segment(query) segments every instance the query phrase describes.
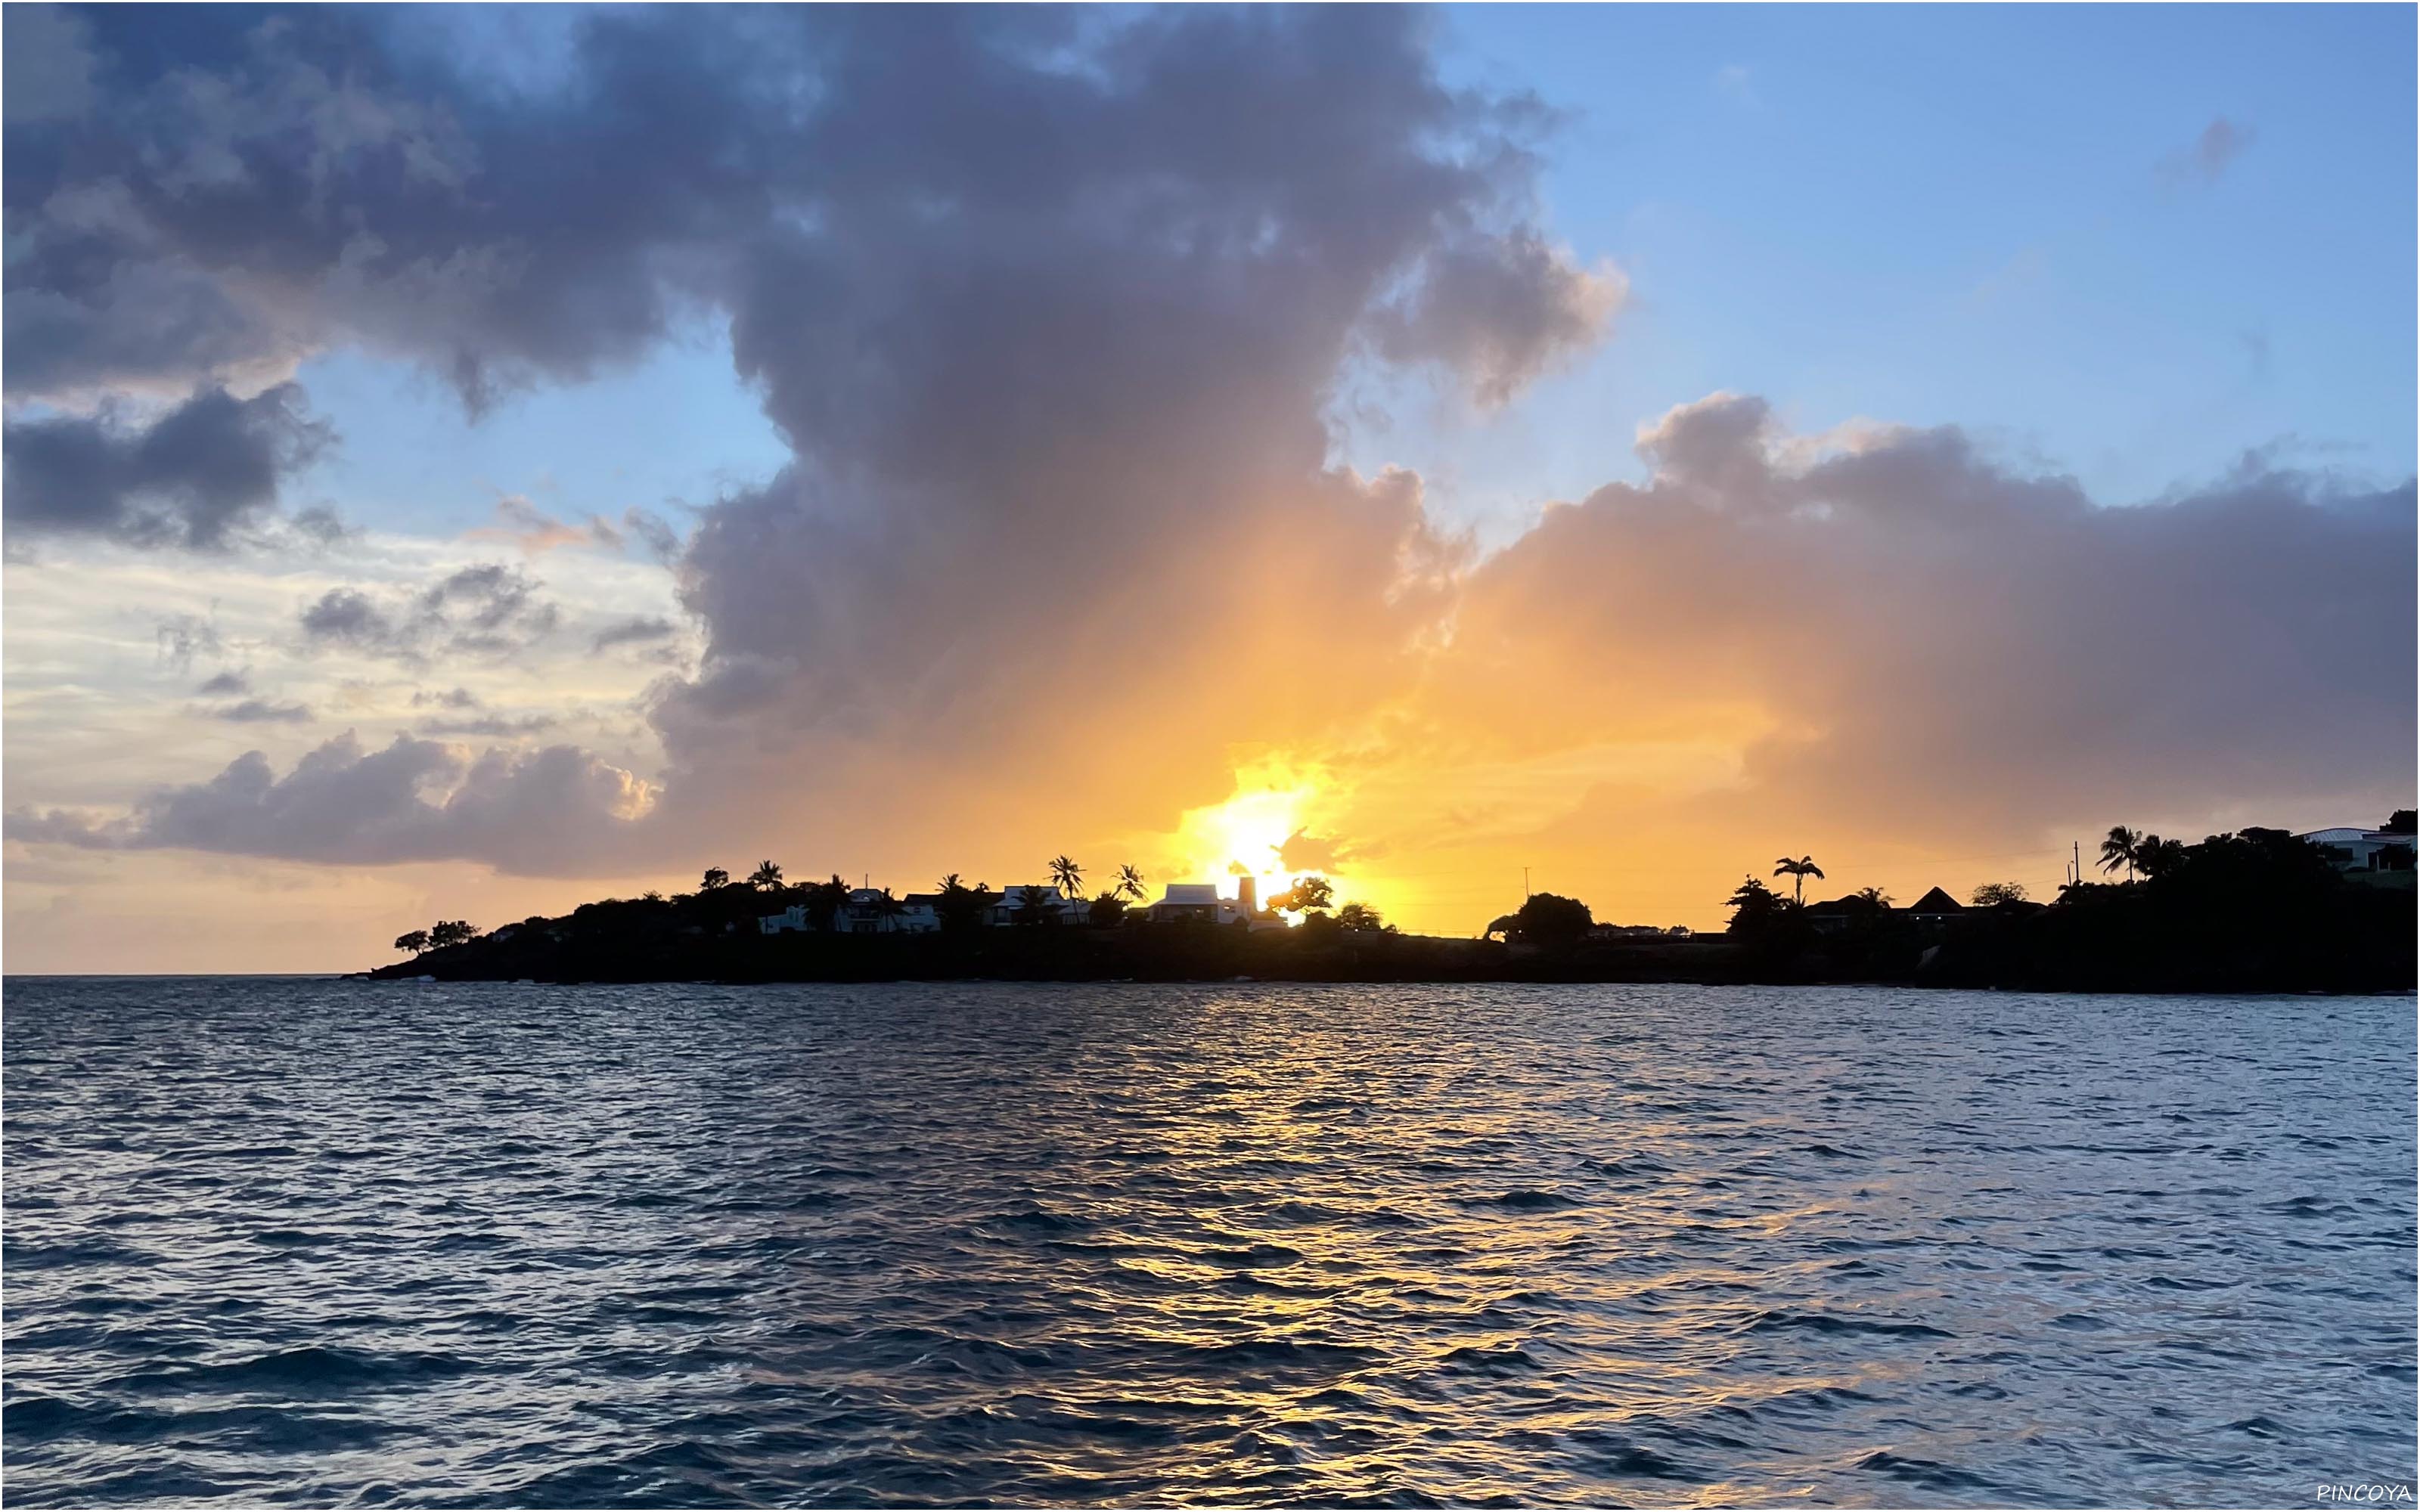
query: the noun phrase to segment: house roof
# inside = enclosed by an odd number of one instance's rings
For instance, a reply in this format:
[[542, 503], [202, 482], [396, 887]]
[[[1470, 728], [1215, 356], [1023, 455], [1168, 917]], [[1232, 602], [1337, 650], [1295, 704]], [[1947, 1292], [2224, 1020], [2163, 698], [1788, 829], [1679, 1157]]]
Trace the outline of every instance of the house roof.
[[1942, 888], [1935, 887], [1923, 895], [1907, 911], [1912, 914], [1951, 914], [1965, 912], [1964, 907]]
[[1214, 905], [1221, 902], [1215, 884], [1197, 884], [1172, 883], [1166, 886], [1161, 903], [1187, 905]]

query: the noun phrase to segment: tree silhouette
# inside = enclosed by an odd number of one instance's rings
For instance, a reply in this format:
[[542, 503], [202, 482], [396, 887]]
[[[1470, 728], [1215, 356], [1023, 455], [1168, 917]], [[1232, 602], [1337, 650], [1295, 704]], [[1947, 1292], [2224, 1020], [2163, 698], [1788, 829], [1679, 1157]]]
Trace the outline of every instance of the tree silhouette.
[[2163, 840], [2155, 835], [2146, 834], [2137, 845], [2133, 860], [2134, 869], [2148, 881], [2173, 871], [2185, 859], [2188, 847], [2181, 841]]
[[466, 921], [439, 921], [429, 932], [430, 948], [442, 949], [468, 942], [477, 936], [477, 929]]
[[1115, 892], [1140, 903], [1147, 897], [1146, 878], [1132, 863], [1120, 866]]
[[768, 859], [761, 861], [758, 867], [747, 879], [749, 885], [760, 890], [775, 890], [783, 885], [783, 868], [778, 864]]
[[810, 885], [805, 890], [805, 904], [811, 917], [819, 919], [819, 928], [826, 932], [833, 930], [842, 912], [847, 904], [850, 890], [843, 879], [834, 874], [823, 883]]
[[1970, 905], [1978, 908], [1988, 908], [2006, 903], [2025, 902], [2027, 894], [2025, 887], [2020, 883], [1986, 883], [1976, 887], [1970, 895]]
[[1515, 913], [1498, 921], [1509, 943], [1565, 948], [1579, 941], [1594, 924], [1590, 908], [1581, 901], [1546, 892], [1531, 894]]
[[394, 949], [399, 951], [408, 951], [415, 955], [424, 952], [431, 947], [431, 933], [426, 930], [415, 930], [399, 936], [394, 943]]
[[2145, 838], [2142, 834], [2120, 825], [2111, 828], [2100, 847], [2101, 868], [2106, 875], [2124, 866], [2129, 883], [2134, 879], [2138, 853]]
[[1056, 892], [1071, 900], [1081, 897], [1082, 878], [1080, 865], [1063, 854], [1047, 863]]
[[1803, 905], [1803, 881], [1810, 875], [1822, 880], [1824, 874], [1809, 856], [1803, 856], [1794, 860], [1785, 857], [1776, 860], [1774, 875], [1790, 875], [1794, 879], [1793, 891], [1793, 903]]
[[1761, 880], [1751, 875], [1746, 877], [1726, 903], [1734, 912], [1727, 929], [1730, 934], [1741, 936], [1756, 935], [1792, 911], [1792, 906]]
[[711, 891], [726, 886], [730, 883], [730, 876], [726, 869], [717, 868], [707, 868], [703, 874], [701, 890]]
[[1340, 927], [1347, 931], [1378, 931], [1384, 928], [1384, 921], [1380, 912], [1369, 904], [1357, 901], [1345, 903], [1337, 911], [1336, 919]]
[[1878, 887], [1869, 886], [1855, 890], [1853, 896], [1878, 909], [1886, 909], [1891, 905], [1892, 899], [1885, 890]]
[[1054, 888], [1032, 885], [1020, 887], [1015, 919], [1018, 925], [1036, 926], [1055, 920], [1057, 915], [1058, 894]]
[[1333, 886], [1325, 876], [1306, 875], [1297, 878], [1292, 889], [1270, 902], [1273, 907], [1308, 914], [1328, 908], [1333, 900]]
[[1117, 888], [1103, 890], [1088, 906], [1087, 917], [1090, 924], [1097, 928], [1114, 927], [1122, 922], [1126, 906]]
[[970, 888], [962, 883], [958, 874], [954, 872], [943, 877], [939, 885], [936, 912], [942, 929], [953, 933], [979, 926], [990, 903], [991, 893], [986, 885], [978, 884]]

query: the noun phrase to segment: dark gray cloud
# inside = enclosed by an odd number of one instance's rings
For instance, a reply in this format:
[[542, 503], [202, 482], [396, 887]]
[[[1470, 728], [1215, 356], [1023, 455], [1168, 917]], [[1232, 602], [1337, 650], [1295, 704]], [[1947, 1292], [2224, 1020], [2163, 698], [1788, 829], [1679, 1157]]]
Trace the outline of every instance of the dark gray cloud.
[[557, 726], [561, 721], [554, 717], [541, 714], [516, 717], [492, 715], [463, 718], [422, 720], [417, 728], [421, 734], [432, 736], [465, 735], [514, 738], [545, 732]]
[[238, 702], [201, 710], [205, 717], [227, 722], [247, 723], [275, 722], [293, 723], [308, 722], [314, 717], [309, 708], [300, 703], [279, 703], [258, 699], [247, 699]]
[[416, 594], [372, 594], [353, 587], [330, 590], [302, 610], [297, 620], [307, 648], [342, 649], [418, 665], [439, 656], [504, 656], [524, 650], [552, 633], [560, 620], [560, 608], [539, 595], [540, 583], [518, 568], [491, 563], [460, 568]]
[[526, 874], [551, 874], [594, 860], [650, 802], [645, 784], [587, 754], [564, 746], [528, 751], [497, 748], [473, 758], [453, 746], [399, 735], [384, 749], [369, 750], [349, 731], [305, 754], [281, 778], [261, 751], [247, 752], [209, 780], [151, 792], [122, 818], [99, 822], [58, 810], [13, 810], [5, 821], [7, 838], [102, 849], [184, 848], [298, 860], [381, 865], [457, 856]]
[[2172, 185], [2215, 182], [2254, 144], [2257, 134], [2253, 129], [2223, 116], [2214, 117], [2190, 146], [2163, 158], [2156, 170], [2163, 181]]
[[668, 618], [643, 616], [618, 621], [598, 631], [593, 639], [593, 651], [601, 652], [617, 646], [656, 642], [670, 639], [677, 633], [677, 627]]
[[249, 693], [251, 689], [248, 670], [223, 671], [208, 679], [198, 687], [197, 692], [205, 696], [238, 696]]
[[681, 538], [672, 526], [658, 515], [637, 506], [632, 506], [624, 513], [621, 529], [629, 537], [635, 539], [658, 561], [669, 563], [676, 559], [682, 548]]
[[213, 620], [189, 613], [178, 613], [162, 618], [155, 625], [158, 660], [181, 673], [189, 671], [196, 657], [217, 658], [226, 654], [225, 640]]
[[275, 509], [284, 477], [311, 461], [331, 440], [329, 427], [307, 417], [300, 389], [286, 383], [241, 401], [219, 388], [204, 390], [147, 424], [120, 424], [105, 416], [9, 421], [5, 431], [5, 523], [13, 537], [89, 534], [137, 545], [216, 549], [248, 529], [264, 524]]

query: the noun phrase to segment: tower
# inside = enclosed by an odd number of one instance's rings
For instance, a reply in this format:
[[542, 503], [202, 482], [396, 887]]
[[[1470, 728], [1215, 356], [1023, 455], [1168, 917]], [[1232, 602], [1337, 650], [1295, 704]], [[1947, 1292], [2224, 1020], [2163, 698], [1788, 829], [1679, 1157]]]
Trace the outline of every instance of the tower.
[[1246, 915], [1257, 914], [1257, 877], [1249, 873], [1244, 873], [1237, 877], [1237, 904]]

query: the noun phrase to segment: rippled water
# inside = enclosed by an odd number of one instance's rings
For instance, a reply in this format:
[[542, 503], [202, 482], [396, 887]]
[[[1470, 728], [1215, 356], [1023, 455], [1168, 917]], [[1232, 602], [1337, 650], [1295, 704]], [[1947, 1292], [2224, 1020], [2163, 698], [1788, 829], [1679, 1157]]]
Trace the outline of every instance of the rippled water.
[[943, 986], [574, 989], [285, 981], [17, 980], [6, 988], [6, 1459], [12, 1502], [966, 1503], [1374, 1502], [2310, 1503], [2316, 1482], [2414, 1479], [2414, 1007], [2409, 999], [2170, 999], [1652, 987]]

